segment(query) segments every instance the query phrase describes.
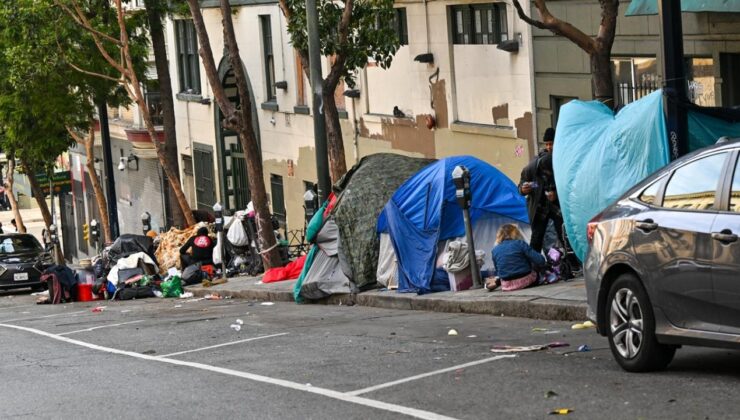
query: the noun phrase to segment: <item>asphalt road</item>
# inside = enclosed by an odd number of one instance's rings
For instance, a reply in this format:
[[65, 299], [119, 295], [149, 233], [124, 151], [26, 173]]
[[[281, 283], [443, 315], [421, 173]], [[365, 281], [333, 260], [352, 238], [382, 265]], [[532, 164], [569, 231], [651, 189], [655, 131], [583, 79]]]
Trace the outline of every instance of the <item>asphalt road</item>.
[[[61, 418], [87, 419], [116, 418], [168, 419], [213, 418], [265, 419], [272, 418], [319, 419], [453, 418], [470, 419], [553, 418], [547, 414], [557, 408], [571, 408], [570, 419], [692, 418], [701, 419], [737, 418], [740, 413], [740, 352], [684, 347], [666, 372], [628, 375], [612, 359], [606, 341], [591, 330], [571, 330], [571, 323], [460, 314], [449, 314], [354, 307], [258, 303], [236, 300], [147, 299], [138, 301], [37, 305], [29, 294], [0, 292], [0, 418]], [[559, 341], [570, 346], [525, 353], [498, 354], [490, 352], [493, 345], [536, 345]], [[593, 348], [588, 352], [576, 352], [583, 343]], [[99, 304], [105, 306], [102, 312], [91, 312]], [[242, 321], [239, 332], [231, 327]], [[447, 335], [454, 327], [459, 335]]]

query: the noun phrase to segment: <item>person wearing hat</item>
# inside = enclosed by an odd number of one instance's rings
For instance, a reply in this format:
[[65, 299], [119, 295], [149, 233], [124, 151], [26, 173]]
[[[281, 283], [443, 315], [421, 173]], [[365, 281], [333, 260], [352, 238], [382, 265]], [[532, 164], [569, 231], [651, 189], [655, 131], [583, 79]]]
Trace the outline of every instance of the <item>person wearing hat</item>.
[[532, 232], [530, 242], [530, 246], [538, 252], [542, 251], [543, 244], [548, 222], [552, 219], [559, 241], [564, 243], [562, 231], [563, 220], [556, 192], [554, 176], [552, 168], [552, 152], [555, 136], [555, 130], [551, 127], [546, 129], [543, 137], [544, 149], [522, 169], [519, 186], [519, 193], [527, 197], [528, 213]]

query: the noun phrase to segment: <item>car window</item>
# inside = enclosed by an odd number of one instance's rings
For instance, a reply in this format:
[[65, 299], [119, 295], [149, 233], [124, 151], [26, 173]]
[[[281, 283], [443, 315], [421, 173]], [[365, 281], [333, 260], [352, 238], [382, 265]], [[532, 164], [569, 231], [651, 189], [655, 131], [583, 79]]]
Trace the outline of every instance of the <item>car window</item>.
[[21, 236], [4, 237], [0, 237], [0, 254], [6, 254], [22, 252], [40, 251], [42, 248], [38, 241], [33, 236], [25, 235], [19, 235]]
[[662, 207], [676, 209], [705, 210], [713, 208], [718, 184], [726, 157], [728, 152], [711, 155], [692, 162], [675, 170], [667, 185]]
[[639, 199], [641, 202], [652, 205], [656, 205], [660, 204], [656, 202], [656, 200], [659, 188], [662, 183], [662, 179], [655, 182], [649, 186], [640, 194]]
[[734, 172], [731, 189], [730, 206], [729, 210], [733, 212], [740, 212], [740, 158], [737, 162]]

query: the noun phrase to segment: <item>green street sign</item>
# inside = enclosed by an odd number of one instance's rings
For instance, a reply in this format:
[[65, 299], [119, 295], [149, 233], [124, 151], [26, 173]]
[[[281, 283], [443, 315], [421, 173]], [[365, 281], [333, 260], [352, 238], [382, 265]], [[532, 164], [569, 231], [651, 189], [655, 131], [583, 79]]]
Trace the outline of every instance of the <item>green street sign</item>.
[[52, 173], [51, 187], [50, 185], [49, 178], [46, 173], [37, 173], [36, 176], [39, 185], [45, 196], [49, 196], [50, 187], [54, 189], [54, 194], [67, 193], [71, 192], [71, 175], [70, 171], [62, 171]]

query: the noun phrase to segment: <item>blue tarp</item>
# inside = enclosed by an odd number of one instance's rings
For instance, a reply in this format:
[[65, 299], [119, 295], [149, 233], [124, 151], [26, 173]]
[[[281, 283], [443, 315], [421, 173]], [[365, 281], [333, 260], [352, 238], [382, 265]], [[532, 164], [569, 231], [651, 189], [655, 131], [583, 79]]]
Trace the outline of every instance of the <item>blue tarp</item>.
[[[583, 261], [588, 249], [586, 230], [588, 221], [604, 209], [634, 185], [669, 162], [669, 152], [663, 108], [663, 91], [659, 90], [626, 106], [615, 116], [612, 110], [599, 102], [572, 101], [561, 108], [557, 126], [553, 162], [558, 193], [569, 240], [578, 257]], [[740, 137], [740, 124], [730, 122], [692, 110], [688, 110], [689, 152], [714, 144], [720, 136]]]
[[588, 247], [586, 236], [587, 222], [635, 184], [670, 161], [663, 107], [662, 91], [657, 91], [624, 107], [616, 116], [610, 108], [597, 101], [572, 101], [560, 108], [553, 154], [553, 164], [559, 198], [569, 240], [577, 256], [584, 262]]
[[455, 190], [451, 174], [456, 165], [465, 165], [471, 173], [471, 189], [472, 193], [471, 216], [472, 224], [488, 215], [495, 214], [529, 224], [525, 199], [518, 193], [517, 186], [505, 175], [491, 165], [471, 156], [458, 156], [442, 159], [427, 166], [401, 185], [386, 205], [378, 220], [378, 232], [389, 233], [398, 259], [399, 292], [430, 292], [430, 284], [435, 266], [438, 241], [465, 236], [462, 210], [456, 201]]

